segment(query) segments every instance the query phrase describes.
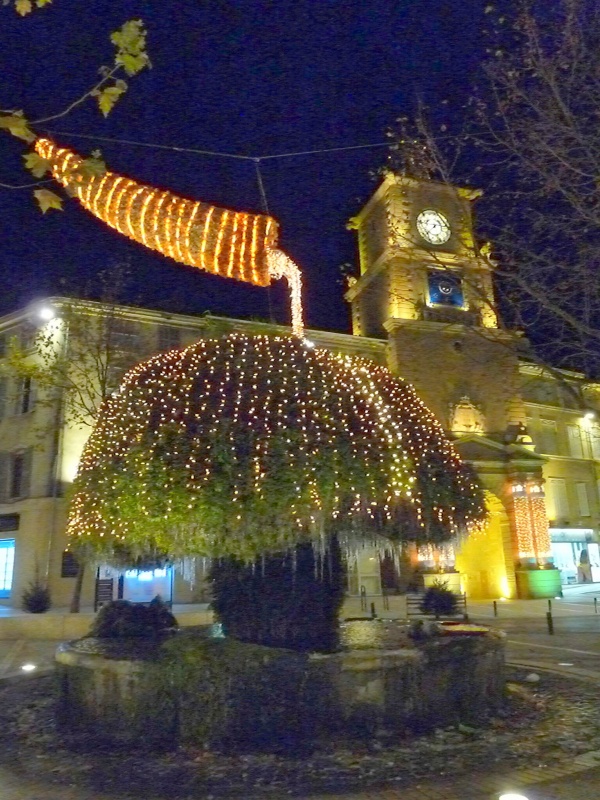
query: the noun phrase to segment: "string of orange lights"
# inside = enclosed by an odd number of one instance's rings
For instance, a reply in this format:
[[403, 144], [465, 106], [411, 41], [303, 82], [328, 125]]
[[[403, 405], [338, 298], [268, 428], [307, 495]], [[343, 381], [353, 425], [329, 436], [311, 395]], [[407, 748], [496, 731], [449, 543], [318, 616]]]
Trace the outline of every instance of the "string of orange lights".
[[108, 171], [100, 175], [83, 175], [81, 169], [84, 159], [72, 151], [58, 146], [47, 139], [38, 139], [35, 145], [36, 152], [51, 164], [53, 177], [90, 212], [123, 235], [178, 262], [225, 277], [267, 287], [273, 278], [286, 278], [290, 287], [293, 332], [302, 337], [303, 329], [300, 268], [277, 248], [278, 223], [268, 215], [232, 211], [198, 201], [193, 201]]

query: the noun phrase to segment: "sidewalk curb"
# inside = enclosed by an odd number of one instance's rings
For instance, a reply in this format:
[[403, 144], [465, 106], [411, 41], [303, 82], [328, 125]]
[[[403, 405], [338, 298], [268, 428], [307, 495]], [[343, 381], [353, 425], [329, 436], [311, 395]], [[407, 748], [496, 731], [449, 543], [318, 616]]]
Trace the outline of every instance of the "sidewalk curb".
[[522, 661], [506, 660], [506, 665], [512, 667], [522, 668], [526, 670], [549, 673], [564, 677], [574, 678], [581, 681], [600, 685], [600, 671], [594, 671], [574, 667], [561, 669], [556, 667], [551, 667], [543, 663], [532, 661]]

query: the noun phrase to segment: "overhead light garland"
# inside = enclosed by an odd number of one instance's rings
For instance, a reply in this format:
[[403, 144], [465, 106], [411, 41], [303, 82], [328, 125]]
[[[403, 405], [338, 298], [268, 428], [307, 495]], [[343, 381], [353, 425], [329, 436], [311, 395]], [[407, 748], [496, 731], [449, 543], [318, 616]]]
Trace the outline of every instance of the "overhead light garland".
[[82, 173], [83, 158], [70, 150], [59, 147], [47, 139], [38, 139], [35, 144], [36, 152], [51, 165], [53, 177], [75, 196], [86, 209], [123, 235], [178, 262], [225, 277], [267, 287], [274, 278], [286, 278], [290, 286], [293, 331], [299, 336], [303, 333], [301, 290], [301, 274], [298, 266], [277, 248], [278, 224], [271, 216], [228, 210], [198, 201], [193, 201], [108, 171], [98, 175]]
[[449, 541], [479, 524], [485, 515], [482, 493], [446, 439], [440, 425], [408, 386], [374, 363], [305, 346], [298, 338], [232, 335], [218, 339], [205, 339], [183, 350], [160, 354], [130, 370], [117, 393], [106, 402], [83, 454], [68, 525], [71, 545], [111, 561], [161, 552], [174, 560], [191, 556], [233, 556], [252, 562], [260, 553], [281, 551], [305, 540], [321, 540], [334, 530], [342, 538], [412, 540], [418, 543]]

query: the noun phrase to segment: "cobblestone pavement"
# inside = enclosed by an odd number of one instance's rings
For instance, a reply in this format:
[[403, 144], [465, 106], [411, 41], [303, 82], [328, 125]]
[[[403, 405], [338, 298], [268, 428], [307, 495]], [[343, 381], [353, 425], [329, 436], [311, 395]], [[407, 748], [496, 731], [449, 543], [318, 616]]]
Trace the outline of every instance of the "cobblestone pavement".
[[[523, 771], [511, 774], [462, 776], [461, 780], [438, 782], [424, 782], [409, 787], [362, 791], [357, 786], [356, 791], [345, 794], [314, 795], [301, 797], [295, 796], [295, 800], [497, 800], [504, 793], [513, 792], [524, 796], [529, 800], [594, 800], [600, 796], [600, 767], [592, 768], [583, 764], [573, 764], [566, 775], [564, 769], [551, 769]], [[0, 769], [0, 797], [4, 800], [121, 800], [121, 798], [68, 787], [47, 787], [19, 781], [7, 771]], [[272, 800], [282, 800], [287, 795], [272, 795]], [[209, 800], [195, 795], [188, 800]], [[243, 800], [253, 800], [248, 795]], [[150, 796], [143, 800], [153, 800]]]
[[[546, 621], [547, 601], [512, 601], [497, 604], [498, 617], [494, 616], [492, 603], [472, 603], [469, 610], [473, 619], [507, 631], [507, 653], [509, 661], [526, 665], [533, 671], [546, 669], [587, 681], [592, 692], [600, 685], [600, 615], [595, 612], [594, 596], [600, 598], [600, 585], [597, 594], [594, 587], [552, 602], [554, 634], [549, 635]], [[582, 755], [553, 769], [537, 768], [510, 773], [461, 775], [457, 780], [430, 781], [396, 788], [362, 791], [358, 785], [354, 792], [341, 795], [310, 796], [310, 800], [497, 800], [502, 793], [514, 792], [532, 800], [593, 800], [600, 797], [600, 751]], [[56, 641], [0, 641], [0, 679], [24, 674], [22, 667], [27, 664], [35, 664], [37, 672], [52, 669]], [[0, 800], [122, 800], [116, 797], [68, 787], [42, 786], [21, 782], [6, 770], [0, 770]], [[282, 800], [284, 796], [273, 795], [271, 800]], [[189, 800], [209, 800], [195, 796]]]

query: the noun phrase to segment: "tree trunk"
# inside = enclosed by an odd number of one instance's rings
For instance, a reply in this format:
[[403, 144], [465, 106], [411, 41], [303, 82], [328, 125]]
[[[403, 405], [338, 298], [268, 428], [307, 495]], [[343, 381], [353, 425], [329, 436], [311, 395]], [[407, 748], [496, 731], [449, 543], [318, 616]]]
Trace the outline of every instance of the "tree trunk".
[[322, 556], [315, 552], [311, 544], [301, 544], [290, 552], [270, 555], [252, 564], [245, 564], [230, 557], [214, 562], [210, 574], [213, 591], [213, 608], [226, 634], [242, 641], [306, 652], [334, 652], [339, 645], [339, 628], [338, 617], [346, 589], [346, 577], [340, 549], [336, 539], [331, 538], [327, 552]]
[[79, 613], [80, 611], [81, 595], [85, 570], [85, 564], [83, 561], [79, 561], [78, 570], [77, 574], [70, 606], [70, 613]]

